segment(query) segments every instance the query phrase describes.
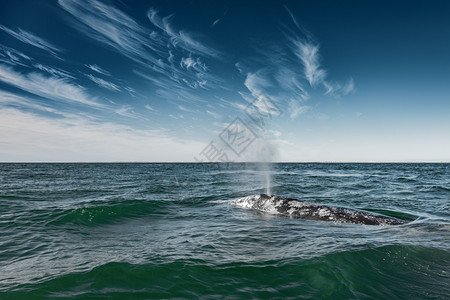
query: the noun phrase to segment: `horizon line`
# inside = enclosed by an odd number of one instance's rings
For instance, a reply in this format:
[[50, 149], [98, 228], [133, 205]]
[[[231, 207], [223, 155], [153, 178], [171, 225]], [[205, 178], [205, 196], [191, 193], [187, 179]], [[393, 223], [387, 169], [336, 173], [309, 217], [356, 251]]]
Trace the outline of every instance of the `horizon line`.
[[432, 164], [446, 164], [450, 163], [450, 161], [276, 161], [272, 162], [256, 161], [241, 161], [219, 162], [209, 162], [187, 161], [0, 161], [0, 164], [16, 164], [25, 163], [36, 164], [40, 163], [57, 164], [122, 164], [242, 164], [246, 163], [261, 164], [326, 164], [403, 164], [401, 163], [410, 164], [423, 164], [427, 163]]

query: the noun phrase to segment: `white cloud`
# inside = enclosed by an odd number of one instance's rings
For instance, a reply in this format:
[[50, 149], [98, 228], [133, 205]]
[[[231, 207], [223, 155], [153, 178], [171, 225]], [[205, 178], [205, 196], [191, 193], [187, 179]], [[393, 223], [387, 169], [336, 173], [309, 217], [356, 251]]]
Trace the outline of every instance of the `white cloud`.
[[237, 70], [238, 70], [241, 75], [242, 75], [246, 74], [245, 69], [245, 68], [242, 62], [238, 62], [234, 64], [236, 65], [235, 66]]
[[32, 59], [28, 56], [17, 50], [0, 44], [0, 61], [1, 61], [8, 64], [14, 65], [18, 65], [27, 66], [30, 61], [32, 61]]
[[[325, 96], [337, 98], [355, 91], [354, 82], [352, 78], [344, 85], [332, 81], [327, 79], [327, 71], [320, 65], [319, 45], [313, 42], [310, 34], [306, 33], [298, 24], [295, 18], [286, 6], [285, 7], [297, 28], [306, 37], [302, 38], [293, 34], [287, 36], [289, 43], [285, 49], [281, 46], [271, 47], [265, 50], [257, 50], [262, 56], [259, 60], [260, 63], [264, 63], [266, 67], [258, 69], [254, 72], [247, 72], [244, 83], [251, 95], [240, 92], [241, 97], [255, 106], [260, 113], [277, 112], [277, 115], [281, 115], [279, 110], [268, 109], [261, 104], [269, 103], [286, 109], [291, 119], [293, 119], [313, 108], [306, 104], [312, 97], [316, 90], [321, 90]], [[242, 63], [238, 62], [234, 65], [242, 75], [244, 71]]]
[[101, 87], [108, 89], [112, 91], [121, 91], [121, 90], [117, 85], [113, 83], [100, 78], [94, 76], [90, 74], [86, 76], [91, 80]]
[[150, 81], [156, 86], [166, 90], [179, 89], [183, 88], [181, 86], [177, 86], [177, 83], [173, 81], [166, 77], [151, 75], [147, 73], [143, 73], [143, 72], [137, 70], [133, 70], [133, 73], [145, 79]]
[[191, 109], [189, 109], [181, 105], [176, 106], [181, 110], [187, 112], [195, 113], [195, 111]]
[[300, 29], [300, 27], [294, 15], [293, 14], [286, 5], [283, 5], [287, 12], [291, 18], [291, 19], [297, 28]]
[[323, 82], [327, 74], [325, 70], [322, 69], [320, 65], [319, 50], [319, 45], [315, 45], [309, 42], [296, 39], [292, 39], [292, 43], [294, 44], [294, 54], [302, 61], [304, 68], [304, 73], [308, 81], [313, 88], [318, 84]]
[[51, 76], [46, 76], [36, 72], [32, 72], [27, 74], [22, 74], [7, 66], [0, 64], [0, 80], [8, 84], [16, 87], [28, 92], [39, 96], [57, 101], [62, 101], [74, 104], [81, 104], [99, 108], [105, 106], [97, 102], [97, 100], [87, 94], [84, 88], [71, 82], [70, 79]]
[[213, 21], [212, 25], [211, 26], [211, 27], [215, 27], [220, 21], [220, 19], [215, 19], [217, 20]]
[[205, 110], [207, 111], [205, 112], [211, 116], [216, 119], [220, 119], [221, 117], [220, 115], [216, 113], [209, 110]]
[[28, 96], [24, 96], [0, 90], [0, 110], [2, 109], [13, 108], [22, 111], [29, 111], [35, 114], [41, 114], [58, 118], [64, 117], [65, 118], [77, 119], [83, 116], [88, 119], [93, 119], [96, 118], [79, 112], [75, 114], [69, 110], [62, 108], [57, 109], [54, 107], [49, 106], [49, 104], [42, 100]]
[[[185, 89], [186, 85], [190, 86], [191, 84], [186, 78], [182, 79], [183, 84], [173, 81], [166, 77], [158, 77], [143, 73], [139, 71], [134, 70], [133, 72], [141, 77], [150, 81], [156, 86], [160, 88], [154, 92], [160, 97], [168, 100], [178, 100], [189, 103], [196, 102], [200, 102], [204, 103], [206, 100], [190, 92], [190, 90], [186, 88]], [[192, 85], [198, 84], [193, 80]]]
[[115, 108], [115, 113], [124, 117], [135, 119], [141, 119], [146, 120], [142, 115], [134, 111], [133, 107], [129, 105], [124, 105], [120, 107], [116, 109]]
[[33, 66], [40, 70], [44, 71], [52, 75], [52, 76], [63, 77], [68, 78], [75, 79], [75, 77], [63, 70], [48, 66], [42, 65], [44, 64], [36, 63], [38, 64], [34, 64]]
[[4, 91], [0, 90], [0, 107], [14, 107], [20, 109], [30, 109], [45, 112], [58, 113], [55, 109], [37, 103], [37, 101], [25, 97]]
[[93, 38], [114, 48], [119, 52], [140, 63], [146, 63], [151, 62], [156, 64], [156, 58], [147, 51], [148, 47], [152, 47], [152, 40], [148, 39], [147, 31], [126, 14], [116, 8], [94, 0], [88, 2], [84, 1], [66, 0], [59, 0], [58, 2], [62, 8], [68, 12], [80, 22], [76, 24], [76, 28]]
[[198, 58], [194, 59], [191, 57], [183, 57], [179, 65], [184, 69], [193, 74], [191, 78], [186, 77], [182, 79], [187, 85], [193, 88], [208, 88], [209, 81], [217, 81], [217, 79], [209, 75], [207, 66]]
[[[154, 78], [153, 82], [166, 84], [168, 89], [194, 89], [201, 88], [206, 89], [218, 86], [219, 79], [211, 74], [205, 64], [198, 58], [191, 58], [192, 53], [213, 57], [218, 57], [218, 52], [198, 41], [193, 33], [188, 33], [183, 30], [174, 30], [171, 21], [171, 16], [160, 18], [155, 10], [151, 9], [148, 12], [148, 18], [157, 29], [152, 31], [141, 25], [122, 11], [115, 7], [96, 0], [85, 1], [81, 0], [58, 0], [59, 5], [74, 17], [74, 27], [95, 40], [111, 47], [121, 54], [138, 63], [141, 68], [139, 72], [145, 76]], [[95, 65], [86, 65], [89, 69], [106, 75], [110, 74]], [[183, 60], [176, 57], [185, 57], [186, 55], [190, 57]]]
[[0, 116], [0, 156], [3, 161], [193, 161], [193, 156], [199, 152], [205, 146], [201, 143], [172, 138], [170, 133], [165, 130], [137, 130], [127, 126], [110, 123], [97, 124], [81, 118], [57, 120], [48, 119], [13, 109], [0, 109]]
[[189, 33], [184, 30], [177, 31], [172, 26], [171, 22], [173, 15], [168, 16], [161, 18], [158, 14], [157, 10], [152, 8], [148, 11], [147, 15], [151, 23], [156, 27], [163, 31], [170, 39], [171, 44], [176, 47], [179, 47], [187, 51], [212, 57], [219, 57], [220, 55], [218, 51], [212, 48], [207, 46], [195, 39], [192, 33]]
[[322, 84], [325, 89], [325, 95], [333, 96], [339, 98], [339, 97], [347, 95], [354, 92], [356, 89], [354, 85], [354, 81], [351, 77], [343, 87], [341, 84], [328, 81], [323, 81]]
[[85, 66], [93, 71], [106, 76], [111, 76], [111, 74], [110, 73], [99, 66], [94, 64], [93, 65], [87, 64]]
[[153, 111], [155, 110], [152, 106], [148, 105], [143, 106], [148, 110]]
[[346, 95], [355, 92], [356, 89], [355, 86], [353, 78], [350, 78], [346, 85], [343, 87], [342, 91], [344, 95]]
[[263, 93], [263, 90], [267, 88], [272, 86], [272, 84], [266, 79], [265, 75], [262, 70], [260, 70], [254, 73], [248, 73], [245, 80], [244, 84], [251, 93], [257, 95]]
[[131, 96], [136, 97], [136, 92], [137, 94], [136, 90], [132, 89], [134, 88], [129, 87], [125, 87], [125, 89]]
[[327, 79], [327, 71], [320, 65], [319, 44], [312, 42], [311, 38], [303, 39], [298, 37], [290, 38], [292, 51], [302, 63], [303, 67], [303, 73], [309, 84], [313, 88], [321, 87], [325, 90], [323, 94], [339, 98], [341, 96], [346, 95], [355, 91], [355, 88], [353, 78], [350, 78], [345, 85], [328, 80]]
[[172, 51], [167, 52], [169, 53], [169, 57], [166, 59], [170, 62], [169, 63], [173, 65], [174, 63], [174, 55]]
[[[247, 73], [246, 79], [244, 83], [247, 88], [250, 92], [252, 96], [252, 98], [247, 97], [241, 93], [244, 99], [252, 103], [252, 107], [257, 109], [257, 114], [260, 113], [267, 115], [271, 115], [280, 116], [281, 112], [280, 108], [276, 106], [274, 99], [276, 99], [269, 94], [270, 93], [266, 90], [274, 85], [266, 78], [266, 76], [262, 70], [257, 71], [259, 72], [251, 73]], [[251, 110], [247, 110], [248, 114]]]
[[279, 131], [277, 130], [268, 130], [268, 133], [272, 135], [273, 137], [278, 138], [283, 134]]
[[180, 65], [186, 69], [193, 69], [198, 72], [202, 72], [207, 70], [207, 69], [206, 65], [201, 62], [200, 58], [194, 59], [191, 57], [183, 57], [181, 61]]
[[302, 114], [311, 109], [311, 106], [301, 105], [295, 100], [291, 100], [289, 104], [290, 118], [293, 119], [294, 119], [301, 114]]
[[6, 27], [2, 25], [0, 25], [0, 29], [4, 31], [19, 40], [23, 42], [46, 51], [56, 57], [58, 52], [61, 52], [61, 49], [60, 49], [51, 43], [27, 31], [23, 30], [19, 27], [17, 31], [15, 31]]
[[285, 67], [281, 67], [275, 74], [275, 78], [280, 86], [284, 89], [282, 90], [292, 95], [292, 97], [298, 98], [304, 101], [308, 100], [310, 96], [308, 92], [301, 82], [299, 78], [299, 74], [290, 69]]

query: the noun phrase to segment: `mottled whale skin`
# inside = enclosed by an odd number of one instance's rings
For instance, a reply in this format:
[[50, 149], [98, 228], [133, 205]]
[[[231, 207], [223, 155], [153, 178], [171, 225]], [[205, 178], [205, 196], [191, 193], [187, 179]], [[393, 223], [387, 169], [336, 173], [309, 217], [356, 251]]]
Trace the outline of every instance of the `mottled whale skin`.
[[259, 195], [253, 195], [232, 200], [231, 203], [237, 206], [249, 209], [252, 209], [273, 214], [281, 215], [293, 218], [298, 218], [312, 220], [327, 221], [345, 223], [371, 225], [400, 225], [406, 223], [406, 221], [392, 217], [355, 209], [322, 205], [300, 201], [296, 199], [287, 198], [271, 195], [261, 194]]

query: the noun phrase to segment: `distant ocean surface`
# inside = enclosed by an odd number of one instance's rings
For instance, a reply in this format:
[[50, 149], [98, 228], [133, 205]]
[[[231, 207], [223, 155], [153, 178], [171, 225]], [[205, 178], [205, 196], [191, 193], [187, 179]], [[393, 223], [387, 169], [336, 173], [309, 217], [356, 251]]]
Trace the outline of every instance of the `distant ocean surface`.
[[0, 168], [0, 299], [80, 298], [151, 299], [159, 298], [218, 299], [297, 299], [301, 298], [356, 299], [450, 299], [450, 164], [273, 164], [270, 169], [272, 194], [318, 203], [372, 210], [400, 217], [411, 217], [415, 220], [405, 225], [384, 227], [334, 223], [286, 218], [243, 209], [222, 201], [265, 192], [265, 167], [258, 164], [126, 164], [59, 164], [1, 163]]

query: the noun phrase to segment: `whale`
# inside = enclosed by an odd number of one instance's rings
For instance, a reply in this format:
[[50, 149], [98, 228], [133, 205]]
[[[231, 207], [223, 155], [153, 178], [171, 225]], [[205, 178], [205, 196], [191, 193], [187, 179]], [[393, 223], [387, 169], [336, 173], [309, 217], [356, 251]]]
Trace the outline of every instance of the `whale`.
[[239, 207], [277, 215], [293, 218], [340, 223], [386, 226], [387, 225], [401, 225], [407, 223], [407, 221], [393, 217], [387, 216], [381, 214], [350, 208], [324, 205], [301, 201], [296, 199], [264, 194], [258, 194], [230, 200], [230, 203]]

